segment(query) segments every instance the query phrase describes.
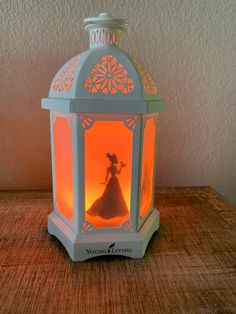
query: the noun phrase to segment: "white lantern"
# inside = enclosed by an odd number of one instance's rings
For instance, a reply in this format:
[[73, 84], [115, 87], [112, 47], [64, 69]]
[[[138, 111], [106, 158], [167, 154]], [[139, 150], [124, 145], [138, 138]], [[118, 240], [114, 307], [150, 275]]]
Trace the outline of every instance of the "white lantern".
[[152, 77], [144, 66], [136, 59], [126, 53], [121, 47], [122, 35], [128, 25], [127, 20], [115, 18], [107, 13], [102, 13], [98, 17], [85, 18], [85, 29], [89, 32], [90, 48], [86, 51], [68, 61], [58, 72], [53, 80], [48, 98], [42, 99], [42, 108], [50, 110], [51, 145], [52, 158], [53, 191], [54, 209], [48, 217], [48, 232], [60, 239], [73, 261], [80, 261], [100, 255], [115, 254], [138, 258], [143, 257], [148, 243], [153, 234], [159, 227], [159, 213], [153, 206], [156, 157], [155, 153], [158, 113], [164, 110], [165, 104], [160, 100], [157, 87]]

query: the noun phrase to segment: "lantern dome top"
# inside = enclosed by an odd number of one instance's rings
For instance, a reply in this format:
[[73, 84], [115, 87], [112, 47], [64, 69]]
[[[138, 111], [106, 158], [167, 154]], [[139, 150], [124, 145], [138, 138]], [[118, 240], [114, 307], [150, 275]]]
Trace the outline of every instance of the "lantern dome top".
[[[162, 110], [155, 110], [160, 111], [164, 110], [164, 102], [160, 101], [157, 85], [152, 76], [143, 64], [137, 59], [131, 56], [121, 48], [121, 37], [128, 25], [128, 21], [124, 19], [116, 18], [107, 13], [102, 13], [97, 17], [89, 17], [84, 19], [85, 29], [89, 31], [90, 49], [76, 56], [70, 60], [58, 71], [51, 84], [48, 101], [50, 98], [73, 100], [74, 102], [89, 101], [103, 102], [108, 101], [111, 107], [111, 100], [117, 101], [122, 100], [131, 101], [134, 108], [138, 101], [159, 101], [162, 105]], [[48, 106], [43, 107], [50, 109]]]

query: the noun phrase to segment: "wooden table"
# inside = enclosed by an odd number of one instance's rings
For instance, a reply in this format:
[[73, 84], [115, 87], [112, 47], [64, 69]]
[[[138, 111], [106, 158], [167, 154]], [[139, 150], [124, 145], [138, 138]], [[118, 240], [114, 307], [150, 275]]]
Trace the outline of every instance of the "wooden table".
[[156, 205], [161, 214], [161, 226], [159, 232], [154, 235], [143, 259], [135, 260], [119, 256], [101, 257], [80, 263], [73, 263], [58, 240], [47, 233], [47, 214], [51, 211], [52, 205], [51, 192], [38, 191], [0, 192], [0, 264], [1, 268], [0, 279], [0, 313], [155, 313], [236, 313], [236, 211], [219, 194], [209, 187], [197, 188], [160, 188], [156, 194]]

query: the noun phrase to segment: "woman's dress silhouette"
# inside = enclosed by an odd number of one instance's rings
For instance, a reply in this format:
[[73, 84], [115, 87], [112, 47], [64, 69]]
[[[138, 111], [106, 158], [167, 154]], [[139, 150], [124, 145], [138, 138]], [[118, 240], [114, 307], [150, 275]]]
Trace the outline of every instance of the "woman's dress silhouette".
[[[104, 184], [109, 180], [103, 193], [92, 205], [86, 213], [92, 216], [99, 216], [104, 219], [111, 219], [117, 217], [122, 217], [128, 215], [128, 209], [124, 199], [117, 175], [120, 174], [122, 168], [126, 166], [122, 161], [120, 164], [120, 169], [118, 170], [116, 166], [114, 165], [118, 163], [117, 156], [114, 154], [107, 154], [107, 158], [111, 161], [111, 166], [107, 168], [106, 178]], [[110, 175], [110, 179], [108, 180], [109, 175]]]

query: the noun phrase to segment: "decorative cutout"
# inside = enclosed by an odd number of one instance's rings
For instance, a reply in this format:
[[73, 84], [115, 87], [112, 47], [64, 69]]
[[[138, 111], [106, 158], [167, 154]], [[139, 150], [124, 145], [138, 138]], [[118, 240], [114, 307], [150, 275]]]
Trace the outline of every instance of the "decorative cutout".
[[122, 228], [126, 230], [133, 231], [133, 227], [132, 222], [133, 221], [129, 220], [125, 222], [124, 222], [122, 226]]
[[95, 30], [91, 30], [90, 35], [90, 44], [91, 46], [95, 46], [101, 44], [110, 44], [110, 45], [114, 44], [119, 46], [121, 43], [121, 32], [116, 31], [111, 29], [97, 29]]
[[81, 125], [83, 129], [88, 129], [93, 125], [94, 121], [92, 118], [88, 117], [85, 116], [80, 114], [79, 117], [81, 121]]
[[115, 94], [119, 91], [124, 94], [130, 93], [134, 88], [134, 83], [132, 79], [127, 76], [127, 71], [122, 64], [118, 64], [116, 58], [110, 55], [106, 55], [101, 58], [99, 63], [95, 64], [95, 65], [90, 72], [91, 76], [87, 77], [85, 81], [84, 88], [88, 90], [92, 93], [96, 93], [99, 91], [105, 94]]
[[83, 227], [82, 233], [89, 232], [91, 232], [94, 228], [94, 226], [89, 222], [86, 221], [84, 222], [82, 227]]
[[134, 130], [136, 126], [136, 121], [138, 118], [138, 116], [136, 116], [134, 117], [125, 119], [124, 123], [127, 128], [131, 130]]
[[136, 65], [137, 66], [141, 76], [144, 90], [146, 94], [148, 94], [152, 95], [157, 94], [158, 91], [157, 88], [156, 84], [152, 76], [148, 71], [143, 65], [141, 62], [134, 58], [133, 59], [133, 60]]
[[79, 60], [80, 60], [80, 56], [76, 56], [60, 73], [59, 75], [54, 82], [53, 88], [55, 92], [66, 92], [70, 91], [73, 85], [74, 81], [74, 74], [77, 68]]

